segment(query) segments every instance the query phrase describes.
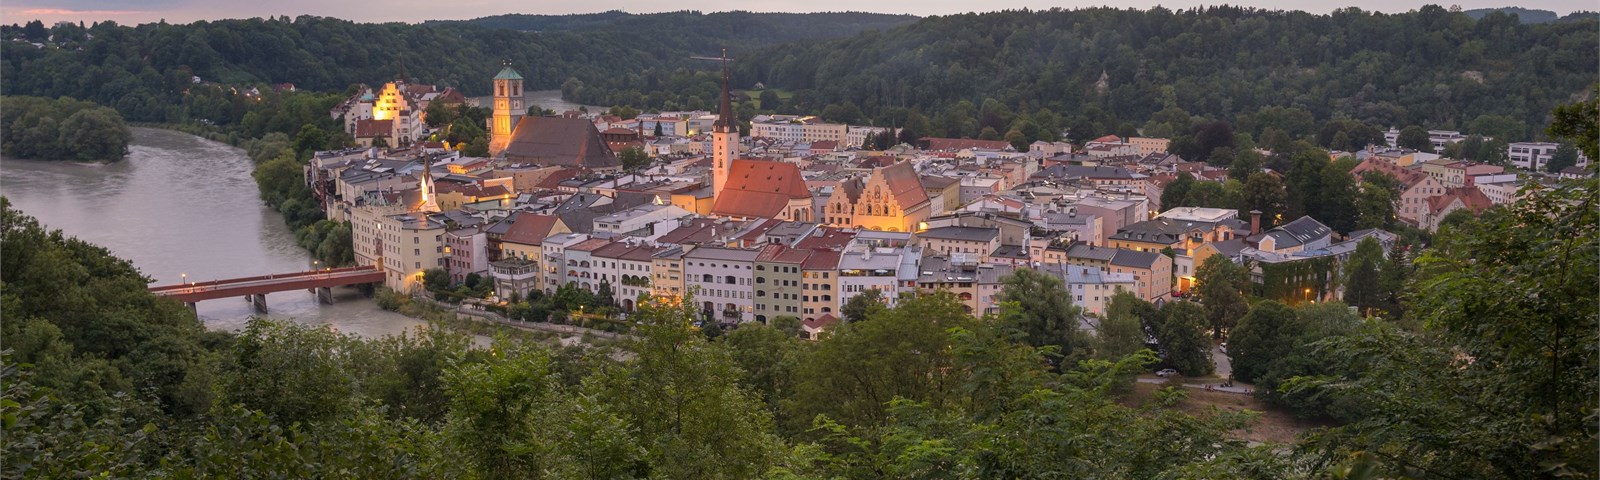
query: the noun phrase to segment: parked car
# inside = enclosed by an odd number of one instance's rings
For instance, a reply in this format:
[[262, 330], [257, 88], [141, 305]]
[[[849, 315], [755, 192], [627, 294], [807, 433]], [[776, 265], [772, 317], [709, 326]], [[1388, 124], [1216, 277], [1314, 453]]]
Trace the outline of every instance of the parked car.
[[1178, 373], [1176, 370], [1169, 368], [1163, 369], [1156, 372], [1156, 375], [1162, 377], [1169, 377], [1177, 375]]

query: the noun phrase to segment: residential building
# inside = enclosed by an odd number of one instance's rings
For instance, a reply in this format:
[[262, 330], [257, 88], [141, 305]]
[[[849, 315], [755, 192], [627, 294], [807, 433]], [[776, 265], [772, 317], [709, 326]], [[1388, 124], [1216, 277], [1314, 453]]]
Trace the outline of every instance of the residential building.
[[1103, 315], [1112, 296], [1121, 291], [1133, 293], [1138, 291], [1138, 282], [1133, 274], [1123, 273], [1112, 273], [1098, 268], [1057, 264], [1046, 264], [1039, 267], [1041, 271], [1061, 278], [1074, 306], [1081, 308], [1083, 312], [1095, 315]]
[[1426, 208], [1418, 220], [1418, 227], [1432, 232], [1437, 230], [1442, 219], [1449, 214], [1457, 210], [1466, 209], [1474, 213], [1479, 213], [1492, 206], [1493, 202], [1476, 187], [1472, 186], [1445, 189], [1443, 194], [1430, 197], [1426, 200]]
[[685, 288], [694, 292], [696, 301], [702, 304], [702, 312], [708, 319], [723, 323], [739, 323], [753, 320], [753, 294], [754, 264], [760, 251], [710, 246], [703, 246], [692, 250], [684, 255]]
[[997, 302], [1001, 289], [1001, 278], [1013, 272], [1014, 267], [1007, 265], [981, 264], [969, 257], [930, 256], [923, 258], [917, 281], [917, 290], [923, 293], [948, 292], [961, 302], [966, 312], [978, 317], [999, 312]]
[[782, 244], [767, 244], [761, 248], [755, 260], [754, 313], [755, 321], [766, 323], [779, 316], [790, 316], [801, 319], [804, 312], [804, 296], [802, 267], [811, 252], [807, 250], [791, 248]]
[[382, 256], [386, 287], [402, 293], [414, 293], [420, 290], [424, 270], [445, 267], [443, 238], [446, 227], [444, 223], [433, 219], [423, 212], [411, 212], [385, 216], [379, 221], [379, 235], [382, 239]]
[[813, 250], [802, 265], [802, 320], [810, 321], [829, 314], [836, 314], [841, 304], [837, 298], [838, 290], [838, 278], [837, 271], [841, 256], [840, 252], [833, 250]]
[[961, 254], [969, 255], [973, 258], [981, 261], [1001, 246], [1000, 229], [992, 227], [945, 226], [932, 228], [918, 233], [913, 241], [931, 255], [949, 256]]
[[680, 298], [687, 293], [685, 286], [685, 275], [683, 269], [683, 263], [684, 247], [669, 247], [656, 252], [652, 258], [651, 275], [653, 279], [651, 283], [653, 295], [659, 297]]

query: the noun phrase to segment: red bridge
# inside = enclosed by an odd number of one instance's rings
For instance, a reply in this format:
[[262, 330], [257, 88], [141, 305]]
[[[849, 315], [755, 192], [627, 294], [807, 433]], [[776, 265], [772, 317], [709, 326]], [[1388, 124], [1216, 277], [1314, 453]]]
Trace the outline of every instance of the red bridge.
[[192, 306], [198, 301], [231, 297], [246, 297], [259, 312], [266, 312], [265, 296], [268, 293], [303, 289], [315, 292], [323, 303], [332, 303], [331, 287], [383, 282], [385, 274], [375, 266], [361, 266], [290, 273], [150, 287], [149, 291], [159, 296], [172, 297]]

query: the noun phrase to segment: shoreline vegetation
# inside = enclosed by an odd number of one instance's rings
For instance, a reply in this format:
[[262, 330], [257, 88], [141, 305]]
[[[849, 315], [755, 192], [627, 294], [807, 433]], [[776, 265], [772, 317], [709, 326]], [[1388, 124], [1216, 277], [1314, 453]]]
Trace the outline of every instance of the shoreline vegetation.
[[13, 159], [110, 163], [120, 161], [128, 154], [131, 131], [121, 115], [114, 109], [67, 97], [53, 99], [28, 96], [0, 96], [0, 153]]

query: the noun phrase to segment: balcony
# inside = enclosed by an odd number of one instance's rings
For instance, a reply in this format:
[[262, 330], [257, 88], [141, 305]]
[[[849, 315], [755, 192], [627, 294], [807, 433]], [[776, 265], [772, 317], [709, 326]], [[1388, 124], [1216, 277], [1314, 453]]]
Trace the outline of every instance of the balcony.
[[513, 281], [529, 281], [538, 275], [538, 267], [536, 263], [530, 261], [518, 259], [506, 259], [491, 263], [493, 275], [496, 280]]

